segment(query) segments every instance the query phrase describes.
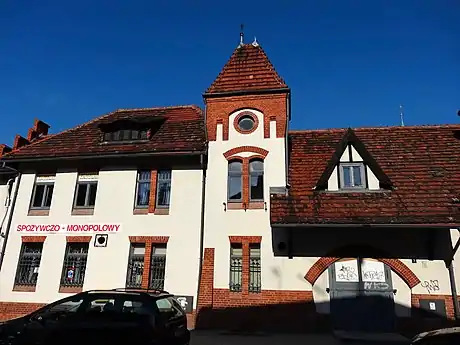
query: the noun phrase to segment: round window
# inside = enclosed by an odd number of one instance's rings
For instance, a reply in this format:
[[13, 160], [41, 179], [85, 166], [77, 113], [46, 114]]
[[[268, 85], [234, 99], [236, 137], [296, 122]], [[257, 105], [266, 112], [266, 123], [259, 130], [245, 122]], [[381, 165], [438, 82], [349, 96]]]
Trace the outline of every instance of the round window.
[[251, 116], [247, 115], [242, 117], [241, 117], [238, 122], [238, 126], [240, 130], [245, 131], [249, 131], [253, 129], [255, 125], [255, 121], [254, 120]]

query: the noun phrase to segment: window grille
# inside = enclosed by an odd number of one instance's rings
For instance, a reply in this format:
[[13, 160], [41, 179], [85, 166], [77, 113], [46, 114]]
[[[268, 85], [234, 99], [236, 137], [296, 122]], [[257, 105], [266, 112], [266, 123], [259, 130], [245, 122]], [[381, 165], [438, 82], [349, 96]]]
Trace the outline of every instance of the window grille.
[[261, 253], [259, 243], [250, 245], [249, 268], [249, 292], [257, 293], [261, 292]]
[[143, 244], [132, 244], [130, 250], [130, 254], [128, 262], [128, 266], [126, 283], [126, 287], [131, 288], [141, 288], [142, 284], [142, 280], [144, 267], [145, 245]]
[[61, 286], [66, 287], [82, 287], [84, 282], [85, 273], [87, 261], [87, 257], [89, 248], [89, 243], [68, 243], [66, 247], [66, 251], [64, 259], [63, 269], [61, 279]]
[[242, 248], [241, 244], [232, 244], [230, 250], [230, 276], [229, 287], [230, 291], [237, 292], [242, 292], [242, 281], [243, 263]]
[[15, 285], [35, 286], [37, 282], [43, 247], [43, 243], [22, 243], [21, 253], [19, 259], [15, 279]]
[[166, 245], [152, 245], [152, 250], [150, 266], [149, 289], [164, 290], [165, 271], [166, 265]]

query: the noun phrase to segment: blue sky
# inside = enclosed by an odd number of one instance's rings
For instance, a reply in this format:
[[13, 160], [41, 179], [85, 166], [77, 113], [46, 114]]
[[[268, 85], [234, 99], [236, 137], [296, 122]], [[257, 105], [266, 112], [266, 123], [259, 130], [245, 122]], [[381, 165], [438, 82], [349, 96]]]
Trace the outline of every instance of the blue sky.
[[404, 103], [406, 125], [445, 123], [460, 123], [456, 113], [460, 105], [460, 0], [400, 0], [260, 1], [218, 1], [92, 0], [68, 1], [2, 0], [0, 7], [0, 141], [11, 145], [16, 132], [25, 136], [35, 116], [50, 124], [54, 133], [76, 125], [117, 108], [161, 106], [179, 104], [202, 104], [202, 93], [214, 79], [239, 42], [239, 24], [245, 23], [245, 39], [249, 44], [255, 35], [277, 70], [292, 89], [292, 129], [394, 125], [399, 124], [399, 104]]

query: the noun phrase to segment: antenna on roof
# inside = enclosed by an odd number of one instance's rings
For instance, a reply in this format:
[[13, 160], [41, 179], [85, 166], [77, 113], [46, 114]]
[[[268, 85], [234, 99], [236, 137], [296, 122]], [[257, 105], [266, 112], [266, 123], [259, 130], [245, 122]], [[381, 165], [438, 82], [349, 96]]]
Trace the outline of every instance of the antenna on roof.
[[400, 118], [401, 126], [405, 126], [404, 121], [404, 116], [403, 105], [400, 105]]
[[240, 26], [240, 42], [239, 47], [242, 47], [244, 44], [244, 26], [242, 23]]

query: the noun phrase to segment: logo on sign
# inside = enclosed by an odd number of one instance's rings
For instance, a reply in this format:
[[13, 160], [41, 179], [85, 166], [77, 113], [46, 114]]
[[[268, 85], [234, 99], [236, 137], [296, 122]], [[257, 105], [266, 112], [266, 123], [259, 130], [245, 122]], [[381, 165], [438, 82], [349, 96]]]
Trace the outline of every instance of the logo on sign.
[[71, 280], [74, 278], [74, 270], [73, 268], [69, 268], [67, 272], [67, 277], [70, 281]]
[[188, 304], [188, 303], [185, 297], [178, 297], [177, 300], [180, 304], [183, 309], [186, 310], [186, 308]]

